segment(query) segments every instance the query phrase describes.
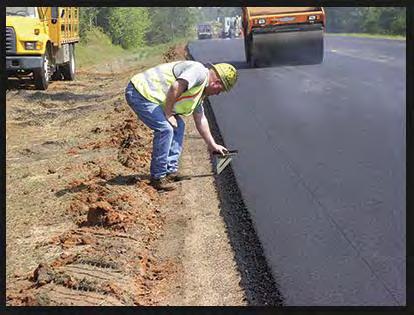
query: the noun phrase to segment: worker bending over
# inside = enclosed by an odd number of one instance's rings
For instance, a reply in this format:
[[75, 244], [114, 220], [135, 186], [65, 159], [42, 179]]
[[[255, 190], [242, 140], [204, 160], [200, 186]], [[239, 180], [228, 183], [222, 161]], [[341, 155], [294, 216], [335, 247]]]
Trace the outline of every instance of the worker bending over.
[[206, 96], [217, 95], [223, 91], [227, 92], [235, 85], [238, 75], [236, 70], [232, 65], [225, 63], [215, 64], [208, 68], [198, 61], [180, 61], [158, 65], [134, 76], [133, 76], [128, 85], [125, 92], [127, 102], [140, 119], [150, 128], [154, 131], [153, 136], [153, 149], [150, 169], [151, 185], [158, 190], [165, 191], [175, 190], [174, 182], [183, 179], [178, 174], [179, 159], [182, 151], [185, 125], [181, 115], [187, 116], [192, 114], [198, 131], [206, 143], [210, 152], [217, 152], [223, 154], [227, 152], [226, 148], [216, 143], [211, 134], [207, 119], [204, 113], [203, 101]]

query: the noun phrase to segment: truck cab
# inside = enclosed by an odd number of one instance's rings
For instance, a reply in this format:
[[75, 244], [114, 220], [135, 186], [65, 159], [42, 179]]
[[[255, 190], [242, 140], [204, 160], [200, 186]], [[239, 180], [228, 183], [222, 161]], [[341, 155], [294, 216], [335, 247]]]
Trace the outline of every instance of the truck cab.
[[68, 7], [6, 7], [6, 69], [8, 77], [18, 76], [17, 77], [32, 75], [37, 90], [38, 89], [46, 90], [52, 78], [57, 79], [73, 80], [75, 76], [75, 69], [74, 46], [79, 40], [79, 28], [78, 8]]
[[210, 24], [199, 24], [197, 28], [198, 39], [211, 39], [212, 37], [212, 28]]

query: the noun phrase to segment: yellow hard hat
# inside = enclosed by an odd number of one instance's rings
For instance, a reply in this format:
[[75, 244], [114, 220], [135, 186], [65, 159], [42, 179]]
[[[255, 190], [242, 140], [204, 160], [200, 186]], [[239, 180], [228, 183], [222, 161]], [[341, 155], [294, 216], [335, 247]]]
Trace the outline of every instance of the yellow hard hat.
[[235, 67], [230, 64], [226, 63], [220, 63], [212, 65], [215, 70], [223, 83], [225, 91], [228, 92], [235, 84], [237, 80], [238, 76], [237, 69], [236, 71]]

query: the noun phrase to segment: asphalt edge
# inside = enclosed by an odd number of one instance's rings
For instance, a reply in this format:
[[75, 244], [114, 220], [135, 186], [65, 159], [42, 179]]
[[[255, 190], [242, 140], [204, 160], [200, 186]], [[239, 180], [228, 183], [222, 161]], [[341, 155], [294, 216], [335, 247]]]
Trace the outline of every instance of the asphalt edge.
[[[241, 278], [240, 286], [244, 289], [249, 306], [284, 306], [284, 299], [282, 295], [264, 254], [264, 250], [258, 237], [248, 209], [244, 201], [231, 165], [224, 169], [220, 175], [214, 175], [214, 184], [216, 188], [220, 204], [220, 214], [223, 218], [226, 226], [226, 232], [235, 255], [235, 259]], [[204, 109], [213, 137], [218, 143], [225, 144], [220, 132], [210, 101], [207, 97], [204, 102]], [[191, 54], [187, 44], [186, 49], [187, 60], [195, 60]], [[213, 170], [213, 162], [211, 158], [211, 164]]]

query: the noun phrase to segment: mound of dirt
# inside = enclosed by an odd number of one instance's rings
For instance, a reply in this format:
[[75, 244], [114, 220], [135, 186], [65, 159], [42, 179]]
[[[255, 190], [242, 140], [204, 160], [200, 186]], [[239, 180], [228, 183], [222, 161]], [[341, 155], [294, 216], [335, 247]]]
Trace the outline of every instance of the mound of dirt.
[[163, 55], [164, 62], [170, 62], [174, 61], [183, 60], [189, 59], [188, 53], [186, 47], [186, 45], [182, 44], [180, 45], [178, 45], [170, 47]]

